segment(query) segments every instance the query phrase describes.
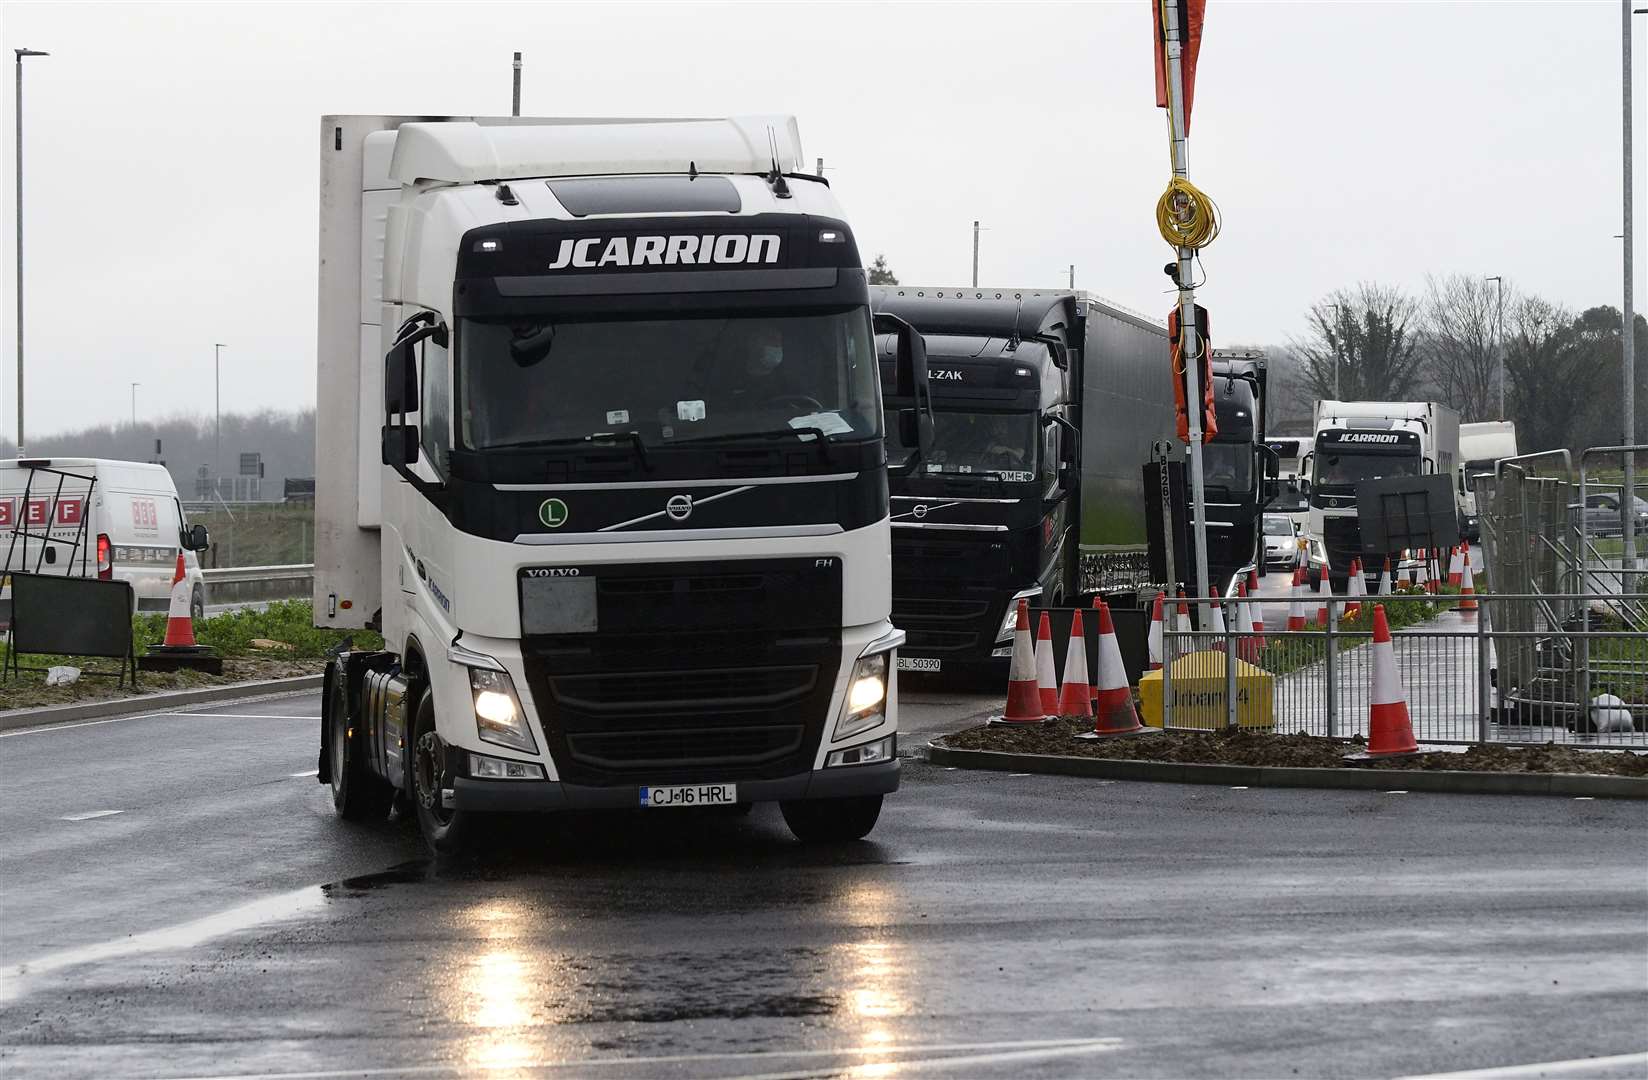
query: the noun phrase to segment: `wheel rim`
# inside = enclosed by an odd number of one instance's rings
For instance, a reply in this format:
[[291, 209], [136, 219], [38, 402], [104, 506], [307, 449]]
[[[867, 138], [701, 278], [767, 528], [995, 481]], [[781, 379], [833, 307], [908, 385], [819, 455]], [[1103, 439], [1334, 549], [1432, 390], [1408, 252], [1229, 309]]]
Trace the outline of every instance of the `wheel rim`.
[[421, 732], [415, 745], [414, 762], [414, 779], [418, 803], [430, 816], [443, 825], [450, 821], [451, 813], [442, 804], [440, 796], [442, 786], [446, 776], [445, 746], [433, 730]]

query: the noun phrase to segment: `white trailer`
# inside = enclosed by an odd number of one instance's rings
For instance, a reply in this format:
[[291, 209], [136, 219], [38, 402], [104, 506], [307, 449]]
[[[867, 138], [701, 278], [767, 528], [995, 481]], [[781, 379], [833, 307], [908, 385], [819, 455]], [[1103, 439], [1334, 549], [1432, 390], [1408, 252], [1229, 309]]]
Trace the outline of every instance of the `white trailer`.
[[1460, 445], [1458, 475], [1458, 485], [1461, 501], [1462, 529], [1466, 538], [1473, 541], [1480, 539], [1480, 522], [1472, 477], [1481, 472], [1492, 472], [1497, 460], [1519, 456], [1514, 421], [1501, 420], [1461, 424], [1460, 429]]
[[[1325, 565], [1337, 589], [1343, 587], [1351, 559], [1363, 553], [1357, 515], [1355, 486], [1359, 481], [1388, 477], [1433, 474], [1454, 475], [1459, 462], [1460, 429], [1458, 413], [1436, 402], [1347, 402], [1324, 400], [1316, 403], [1314, 445], [1306, 467], [1311, 481], [1307, 533], [1312, 564]], [[1376, 575], [1381, 567], [1365, 566], [1367, 573]]]
[[[319, 774], [344, 817], [380, 817], [398, 803], [437, 851], [454, 849], [494, 811], [734, 805], [776, 800], [802, 840], [839, 840], [866, 835], [897, 780], [896, 652], [904, 637], [890, 622], [889, 533], [882, 405], [864, 265], [840, 208], [822, 178], [803, 175], [798, 128], [788, 116], [698, 120], [610, 120], [332, 116], [322, 120], [315, 604], [317, 626], [379, 628], [384, 649], [346, 651], [326, 671]], [[926, 401], [922, 340], [895, 319], [901, 378]], [[895, 420], [921, 444], [930, 418], [908, 409]]]

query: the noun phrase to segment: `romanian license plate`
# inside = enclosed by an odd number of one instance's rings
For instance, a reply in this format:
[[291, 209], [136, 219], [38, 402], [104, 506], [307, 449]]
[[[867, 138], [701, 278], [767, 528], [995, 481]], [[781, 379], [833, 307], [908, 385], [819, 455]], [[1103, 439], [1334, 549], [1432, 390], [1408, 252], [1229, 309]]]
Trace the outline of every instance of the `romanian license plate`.
[[738, 802], [735, 784], [711, 784], [707, 785], [694, 785], [643, 787], [639, 788], [639, 805], [643, 808], [667, 808], [700, 806], [733, 805]]
[[924, 672], [940, 672], [942, 668], [942, 660], [934, 658], [904, 657], [900, 655], [897, 662], [897, 668], [901, 671]]

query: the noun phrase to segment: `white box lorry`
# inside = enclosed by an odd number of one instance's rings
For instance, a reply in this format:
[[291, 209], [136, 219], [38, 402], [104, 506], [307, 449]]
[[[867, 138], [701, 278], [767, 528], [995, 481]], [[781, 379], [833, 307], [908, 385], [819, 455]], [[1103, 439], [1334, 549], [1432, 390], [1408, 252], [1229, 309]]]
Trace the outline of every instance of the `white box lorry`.
[[1497, 460], [1519, 456], [1514, 421], [1500, 420], [1461, 424], [1458, 476], [1462, 517], [1462, 531], [1465, 538], [1474, 542], [1480, 540], [1480, 518], [1472, 478], [1479, 473], [1493, 473]]
[[[850, 228], [823, 178], [807, 175], [794, 119], [617, 120], [331, 116], [322, 121], [315, 598], [317, 626], [381, 628], [384, 650], [343, 652], [326, 670], [319, 771], [343, 817], [381, 816], [398, 801], [437, 852], [455, 848], [494, 811], [733, 805], [775, 800], [801, 840], [837, 841], [865, 836], [898, 781], [896, 651], [905, 638], [890, 622], [890, 554], [883, 415], [866, 275]], [[927, 402], [923, 342], [905, 323], [874, 320], [897, 336], [901, 386]], [[930, 406], [895, 413], [901, 434], [930, 441]]]
[[[1316, 406], [1314, 444], [1306, 470], [1310, 478], [1308, 536], [1313, 564], [1325, 562], [1334, 588], [1343, 591], [1352, 558], [1363, 554], [1357, 514], [1356, 483], [1379, 478], [1436, 474], [1453, 475], [1459, 461], [1460, 431], [1458, 412], [1436, 402], [1319, 401]], [[1365, 564], [1364, 572], [1375, 577], [1382, 567]]]

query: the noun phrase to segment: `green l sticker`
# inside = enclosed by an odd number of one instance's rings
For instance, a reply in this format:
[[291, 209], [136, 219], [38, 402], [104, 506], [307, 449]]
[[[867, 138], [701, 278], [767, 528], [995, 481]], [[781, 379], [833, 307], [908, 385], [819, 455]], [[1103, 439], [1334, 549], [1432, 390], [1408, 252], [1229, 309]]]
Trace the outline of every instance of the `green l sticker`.
[[569, 514], [566, 504], [558, 498], [551, 498], [544, 501], [539, 507], [539, 518], [545, 526], [552, 529], [561, 527], [567, 521]]

